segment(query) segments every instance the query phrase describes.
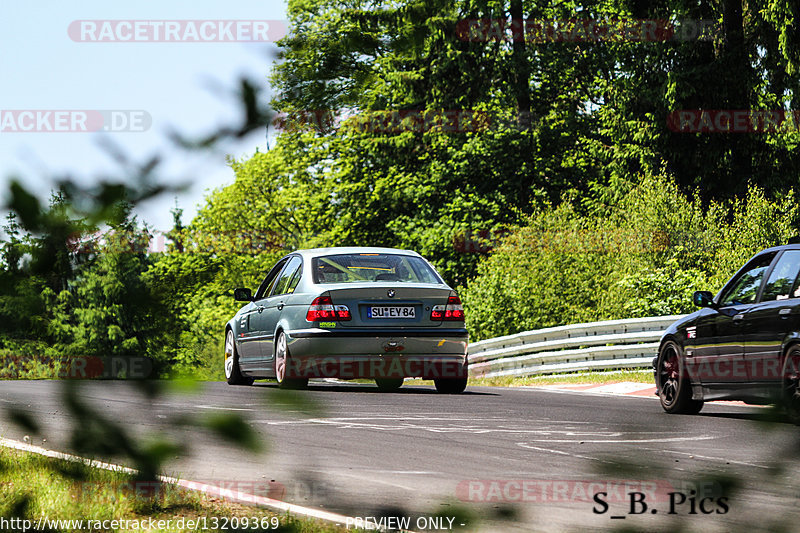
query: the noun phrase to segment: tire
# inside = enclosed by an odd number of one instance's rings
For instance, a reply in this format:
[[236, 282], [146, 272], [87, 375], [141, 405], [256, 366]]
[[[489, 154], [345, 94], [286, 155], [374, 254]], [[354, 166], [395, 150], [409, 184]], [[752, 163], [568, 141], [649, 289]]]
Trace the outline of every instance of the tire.
[[784, 360], [782, 372], [782, 394], [781, 396], [782, 404], [790, 421], [795, 424], [800, 425], [800, 347], [794, 346], [788, 352]]
[[684, 367], [681, 348], [673, 341], [667, 341], [661, 347], [657, 360], [655, 372], [655, 377], [657, 392], [663, 409], [669, 414], [698, 414], [703, 406], [704, 401], [692, 399], [691, 383]]
[[232, 330], [228, 330], [226, 335], [224, 361], [224, 369], [227, 383], [230, 385], [253, 385], [254, 379], [243, 376], [240, 369], [238, 351], [237, 351]]
[[308, 383], [308, 378], [286, 378], [286, 369], [290, 360], [290, 355], [285, 333], [282, 330], [278, 335], [275, 342], [275, 373], [278, 386], [283, 389], [302, 389], [307, 387]]
[[468, 378], [464, 377], [462, 378], [444, 378], [434, 379], [434, 382], [437, 392], [444, 394], [460, 394], [466, 389]]
[[404, 382], [404, 378], [376, 378], [375, 381], [378, 388], [381, 392], [391, 392], [396, 391], [401, 388]]

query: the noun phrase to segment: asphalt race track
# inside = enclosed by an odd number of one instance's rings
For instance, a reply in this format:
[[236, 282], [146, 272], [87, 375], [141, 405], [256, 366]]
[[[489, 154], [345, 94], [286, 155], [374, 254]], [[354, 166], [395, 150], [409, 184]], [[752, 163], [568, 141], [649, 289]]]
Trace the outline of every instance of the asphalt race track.
[[[797, 461], [800, 429], [783, 421], [769, 422], [770, 409], [720, 403], [707, 405], [699, 416], [671, 416], [663, 413], [656, 399], [515, 388], [469, 387], [464, 395], [438, 395], [432, 387], [407, 384], [397, 393], [379, 393], [373, 384], [317, 383], [288, 397], [317, 406], [314, 413], [288, 399], [270, 382], [258, 382], [252, 387], [233, 387], [223, 383], [208, 383], [192, 393], [173, 392], [150, 399], [125, 382], [80, 382], [83, 400], [138, 435], [163, 434], [190, 448], [169, 463], [169, 474], [197, 481], [231, 484], [256, 491], [269, 487], [270, 494], [294, 503], [356, 517], [407, 516], [414, 527], [420, 517], [459, 516], [453, 525], [458, 531], [462, 509], [480, 519], [470, 530], [489, 531], [541, 531], [639, 529], [674, 531], [680, 526], [695, 531], [753, 531], [773, 529], [781, 524], [789, 531], [797, 530], [799, 484]], [[0, 381], [0, 436], [21, 441], [25, 432], [9, 423], [4, 409], [13, 405], [33, 415], [44, 429], [31, 443], [69, 453], [67, 435], [72, 423], [62, 404], [62, 383], [46, 381]], [[241, 451], [204, 430], [175, 424], [176, 418], [233, 412], [244, 417], [264, 438], [268, 448], [258, 456]]]

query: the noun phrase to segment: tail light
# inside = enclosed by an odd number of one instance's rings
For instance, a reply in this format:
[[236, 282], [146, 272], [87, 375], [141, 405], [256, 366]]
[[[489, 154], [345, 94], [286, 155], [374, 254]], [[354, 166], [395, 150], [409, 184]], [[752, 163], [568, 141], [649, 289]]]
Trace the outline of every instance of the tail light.
[[315, 298], [307, 311], [306, 320], [310, 322], [327, 321], [337, 320], [342, 321], [348, 321], [352, 318], [348, 307], [343, 305], [338, 305], [334, 306], [330, 296], [325, 295]]
[[342, 321], [347, 321], [351, 320], [351, 315], [350, 311], [348, 307], [344, 305], [335, 305], [335, 311], [337, 320]]
[[464, 321], [465, 317], [461, 300], [458, 296], [450, 296], [448, 299], [447, 305], [435, 305], [432, 310], [431, 315], [431, 320], [458, 321]]

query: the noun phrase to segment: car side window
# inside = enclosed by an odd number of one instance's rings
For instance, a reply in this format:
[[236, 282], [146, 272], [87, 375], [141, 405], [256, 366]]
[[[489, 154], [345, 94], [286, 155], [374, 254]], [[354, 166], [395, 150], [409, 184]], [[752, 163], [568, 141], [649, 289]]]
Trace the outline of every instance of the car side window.
[[291, 281], [302, 265], [302, 259], [298, 256], [293, 256], [288, 263], [279, 276], [270, 295], [273, 296], [285, 294], [291, 291], [288, 290]]
[[796, 288], [798, 275], [800, 272], [800, 250], [787, 250], [780, 257], [769, 277], [762, 296], [762, 301], [772, 301], [800, 297], [800, 289]]
[[290, 280], [287, 288], [286, 293], [290, 294], [294, 292], [302, 276], [302, 270], [303, 272], [302, 264], [302, 260], [300, 266], [300, 267], [296, 269], [294, 274]]
[[734, 281], [729, 286], [721, 300], [720, 306], [741, 305], [754, 303], [757, 297], [764, 275], [775, 256], [777, 252], [772, 252], [758, 257], [749, 263]]
[[258, 291], [256, 292], [255, 299], [257, 300], [265, 298], [269, 294], [271, 289], [278, 277], [278, 275], [282, 270], [288, 260], [289, 259], [282, 259], [272, 268], [259, 287]]

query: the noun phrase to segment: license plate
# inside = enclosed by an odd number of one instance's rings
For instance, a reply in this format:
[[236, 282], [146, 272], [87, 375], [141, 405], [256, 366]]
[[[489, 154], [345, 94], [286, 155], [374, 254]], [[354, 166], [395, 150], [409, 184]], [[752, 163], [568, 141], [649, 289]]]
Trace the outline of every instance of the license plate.
[[411, 306], [379, 306], [381, 307], [372, 306], [367, 309], [368, 318], [375, 319], [411, 319], [415, 318], [415, 308]]

